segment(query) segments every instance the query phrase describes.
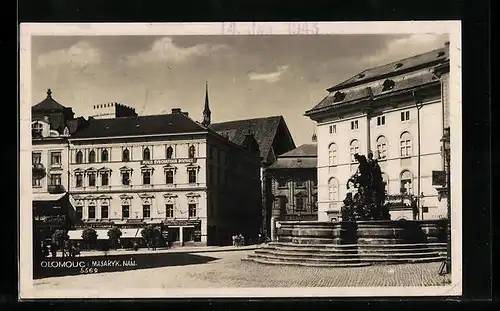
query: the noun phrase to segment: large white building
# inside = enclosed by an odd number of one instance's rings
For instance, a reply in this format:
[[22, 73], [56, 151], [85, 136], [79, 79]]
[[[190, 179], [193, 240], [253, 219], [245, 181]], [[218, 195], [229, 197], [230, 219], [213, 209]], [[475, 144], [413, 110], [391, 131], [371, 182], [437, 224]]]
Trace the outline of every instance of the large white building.
[[[329, 94], [319, 103], [305, 114], [317, 123], [318, 157], [318, 220], [323, 221], [340, 219], [340, 210], [347, 191], [347, 179], [356, 172], [357, 164], [353, 155], [357, 153], [366, 155], [371, 151], [377, 159], [382, 170], [388, 196], [387, 201], [401, 202], [390, 208], [391, 219], [407, 218], [432, 219], [446, 216], [446, 211], [438, 196], [437, 185], [433, 185], [433, 171], [444, 171], [444, 163], [441, 138], [447, 125], [448, 103], [447, 94], [449, 86], [446, 74], [441, 75], [441, 68], [449, 63], [448, 44], [445, 47], [379, 67], [366, 70], [347, 80], [328, 89]], [[405, 199], [410, 194], [414, 195], [418, 203], [418, 214], [413, 215], [413, 211]]]

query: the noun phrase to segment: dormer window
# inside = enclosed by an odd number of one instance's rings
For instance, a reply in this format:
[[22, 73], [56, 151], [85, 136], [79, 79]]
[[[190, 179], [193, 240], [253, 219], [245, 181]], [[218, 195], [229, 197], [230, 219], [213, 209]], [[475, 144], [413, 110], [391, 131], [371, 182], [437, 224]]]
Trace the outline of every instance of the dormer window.
[[388, 79], [386, 80], [385, 80], [383, 84], [383, 88], [382, 90], [383, 92], [388, 91], [393, 89], [395, 85], [395, 82], [392, 80]]
[[398, 63], [395, 65], [395, 69], [398, 69], [402, 67], [404, 65], [402, 63]]
[[345, 97], [345, 93], [338, 91], [340, 92], [335, 93], [334, 95], [334, 99], [333, 101], [334, 103], [343, 101]]
[[42, 138], [43, 136], [43, 124], [39, 122], [36, 122], [32, 124], [32, 138]]

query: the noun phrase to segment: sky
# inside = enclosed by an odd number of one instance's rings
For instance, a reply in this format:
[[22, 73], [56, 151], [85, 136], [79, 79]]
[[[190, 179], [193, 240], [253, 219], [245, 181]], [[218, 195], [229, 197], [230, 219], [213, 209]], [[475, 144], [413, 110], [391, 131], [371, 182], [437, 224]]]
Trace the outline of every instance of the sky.
[[172, 108], [180, 108], [196, 121], [201, 121], [205, 97], [205, 84], [208, 83], [210, 105], [213, 123], [250, 118], [281, 115], [285, 118], [296, 145], [310, 143], [315, 123], [303, 114], [322, 100], [328, 93], [326, 89], [347, 79], [366, 69], [384, 64], [442, 47], [448, 39], [447, 35], [417, 34], [409, 35], [336, 35], [201, 36], [33, 36], [31, 48], [32, 62], [32, 106], [45, 99], [48, 87], [52, 90], [52, 97], [64, 106], [73, 108], [76, 116], [88, 117], [92, 112], [93, 105], [111, 102], [117, 102], [134, 107], [139, 115], [170, 113]]

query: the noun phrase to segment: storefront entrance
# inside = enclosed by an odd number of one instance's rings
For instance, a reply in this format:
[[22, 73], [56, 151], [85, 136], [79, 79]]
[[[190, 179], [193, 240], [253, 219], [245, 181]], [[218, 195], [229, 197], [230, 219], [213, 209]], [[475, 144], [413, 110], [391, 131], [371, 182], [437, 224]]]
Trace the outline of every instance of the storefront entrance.
[[168, 233], [169, 241], [174, 245], [178, 245], [182, 246], [196, 243], [201, 241], [201, 221], [179, 220], [170, 220], [165, 222], [166, 227], [165, 231], [169, 232]]

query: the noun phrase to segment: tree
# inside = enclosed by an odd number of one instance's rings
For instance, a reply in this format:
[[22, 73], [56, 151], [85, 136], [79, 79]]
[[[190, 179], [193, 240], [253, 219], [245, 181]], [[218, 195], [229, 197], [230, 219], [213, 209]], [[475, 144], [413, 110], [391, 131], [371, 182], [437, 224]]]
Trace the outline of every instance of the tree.
[[120, 229], [117, 227], [115, 226], [110, 229], [109, 229], [107, 234], [111, 242], [114, 249], [118, 248], [117, 247], [118, 241], [122, 235], [122, 233]]
[[69, 237], [66, 231], [62, 229], [58, 229], [53, 233], [52, 238], [52, 242], [59, 246], [59, 247], [63, 246], [65, 241], [69, 240]]
[[97, 240], [97, 233], [95, 229], [91, 228], [85, 228], [82, 233], [82, 236], [81, 236], [83, 240], [86, 244], [87, 245], [87, 249], [89, 249], [91, 245], [93, 245]]
[[141, 234], [142, 236], [146, 241], [148, 245], [148, 248], [153, 245], [156, 239], [161, 233], [159, 230], [151, 225], [149, 225], [147, 226], [141, 230]]

